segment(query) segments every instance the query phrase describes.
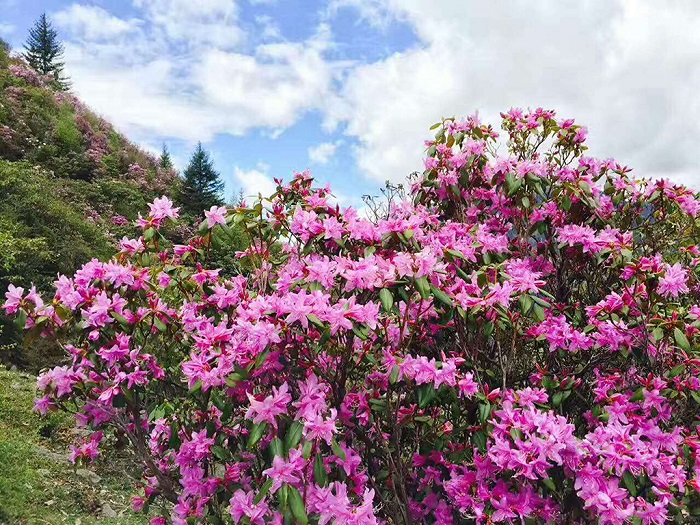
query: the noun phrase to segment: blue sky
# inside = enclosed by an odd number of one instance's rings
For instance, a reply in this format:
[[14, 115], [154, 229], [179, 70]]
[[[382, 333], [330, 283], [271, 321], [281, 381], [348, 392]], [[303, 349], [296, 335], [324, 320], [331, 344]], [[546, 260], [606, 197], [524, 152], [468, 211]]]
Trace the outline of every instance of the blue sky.
[[72, 77], [75, 92], [134, 141], [155, 151], [165, 142], [181, 167], [198, 139], [210, 150], [230, 194], [242, 187], [247, 194], [270, 190], [272, 177], [288, 178], [295, 171], [310, 168], [320, 183], [330, 182], [342, 204], [360, 205], [363, 193], [376, 194], [386, 179], [401, 183], [411, 171], [419, 169], [429, 126], [442, 117], [479, 112], [483, 119], [497, 123], [498, 112], [514, 106], [549, 107], [590, 127], [592, 154], [617, 157], [643, 176], [667, 177], [696, 186], [700, 183], [696, 151], [700, 136], [700, 106], [697, 102], [697, 87], [700, 83], [700, 3], [689, 0], [612, 0], [604, 3], [561, 0], [490, 2], [464, 0], [69, 0], [0, 0], [0, 36], [19, 48], [33, 19], [45, 11], [52, 18], [65, 44], [67, 73]]

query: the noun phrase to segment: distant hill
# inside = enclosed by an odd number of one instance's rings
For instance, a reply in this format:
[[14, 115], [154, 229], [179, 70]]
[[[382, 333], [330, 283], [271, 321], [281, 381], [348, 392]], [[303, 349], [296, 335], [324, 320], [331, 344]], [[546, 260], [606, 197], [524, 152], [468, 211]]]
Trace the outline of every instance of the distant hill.
[[[22, 60], [0, 45], [0, 296], [3, 300], [9, 282], [27, 287], [34, 283], [39, 289], [47, 290], [59, 272], [71, 274], [82, 264], [94, 257], [105, 258], [114, 253], [117, 241], [124, 235], [133, 236], [136, 232], [134, 221], [156, 195], [175, 195], [179, 179], [176, 172], [159, 168], [157, 159], [132, 143], [72, 94], [52, 89], [49, 80], [41, 77]], [[13, 328], [0, 320], [0, 345], [15, 340]]]

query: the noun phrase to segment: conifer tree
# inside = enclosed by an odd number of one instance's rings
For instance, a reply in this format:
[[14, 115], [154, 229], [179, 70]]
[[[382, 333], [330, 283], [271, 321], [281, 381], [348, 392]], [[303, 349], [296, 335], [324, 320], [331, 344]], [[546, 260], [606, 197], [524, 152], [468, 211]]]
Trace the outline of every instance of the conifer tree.
[[163, 143], [162, 152], [159, 161], [159, 167], [164, 170], [173, 170], [174, 166], [170, 155], [166, 145]]
[[224, 184], [220, 177], [219, 173], [215, 170], [207, 152], [203, 148], [200, 141], [197, 146], [183, 175], [183, 180], [180, 191], [179, 200], [184, 212], [197, 216], [201, 215], [204, 211], [215, 205], [219, 206], [223, 204], [221, 196]]
[[24, 56], [28, 63], [40, 74], [51, 76], [59, 89], [66, 90], [70, 87], [69, 79], [63, 75], [64, 64], [61, 60], [64, 51], [63, 46], [58, 37], [58, 32], [53, 28], [52, 24], [44, 12], [35, 22], [34, 25], [29, 31], [29, 36], [24, 46], [26, 50]]

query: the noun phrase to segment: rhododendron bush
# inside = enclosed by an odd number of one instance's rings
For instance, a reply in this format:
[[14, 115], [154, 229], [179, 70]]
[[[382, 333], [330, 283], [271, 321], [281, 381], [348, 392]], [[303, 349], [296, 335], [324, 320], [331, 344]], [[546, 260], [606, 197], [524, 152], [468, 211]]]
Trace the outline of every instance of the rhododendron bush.
[[[179, 215], [167, 198], [155, 200], [142, 224], [141, 238], [122, 240], [120, 254], [110, 262], [91, 261], [72, 277], [59, 276], [52, 301], [13, 286], [3, 307], [34, 335], [58, 338], [70, 361], [39, 376], [37, 411], [68, 410], [93, 434], [72, 449], [75, 462], [93, 462], [109, 439], [128, 440], [143, 466], [143, 479], [134, 497], [134, 510], [150, 514], [152, 523], [450, 524], [465, 523], [551, 523], [656, 524], [693, 521], [700, 507], [700, 438], [698, 434], [700, 317], [698, 200], [692, 191], [665, 181], [634, 180], [618, 162], [585, 157], [586, 128], [541, 109], [504, 113], [501, 135], [474, 117], [437, 123], [435, 139], [428, 143], [424, 173], [412, 183], [410, 200], [392, 203], [385, 218], [370, 222], [354, 209], [339, 209], [327, 188], [317, 188], [306, 172], [250, 207], [211, 209], [190, 244], [169, 246], [158, 230]], [[246, 229], [251, 246], [240, 255], [244, 275], [224, 275], [208, 263], [210, 246], [226, 244], [233, 227]]]

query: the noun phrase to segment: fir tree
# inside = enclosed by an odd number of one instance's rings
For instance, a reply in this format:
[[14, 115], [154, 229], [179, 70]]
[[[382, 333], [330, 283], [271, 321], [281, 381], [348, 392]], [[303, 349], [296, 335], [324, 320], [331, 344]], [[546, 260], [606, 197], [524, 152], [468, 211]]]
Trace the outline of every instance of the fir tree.
[[202, 147], [199, 142], [183, 175], [183, 180], [180, 191], [179, 200], [184, 212], [197, 216], [201, 214], [215, 204], [219, 206], [223, 204], [221, 196], [224, 184], [219, 175], [215, 170], [207, 152]]
[[33, 27], [29, 31], [29, 36], [24, 46], [26, 51], [23, 55], [27, 61], [39, 74], [52, 76], [57, 87], [63, 90], [67, 90], [70, 86], [68, 78], [63, 75], [63, 70], [64, 64], [61, 60], [64, 51], [63, 46], [58, 38], [58, 34], [45, 14], [42, 14], [35, 22]]
[[159, 167], [164, 170], [168, 171], [174, 169], [174, 164], [173, 166], [172, 160], [166, 145], [163, 144], [162, 152], [159, 161]]

